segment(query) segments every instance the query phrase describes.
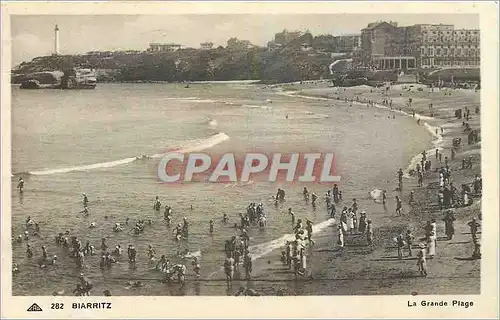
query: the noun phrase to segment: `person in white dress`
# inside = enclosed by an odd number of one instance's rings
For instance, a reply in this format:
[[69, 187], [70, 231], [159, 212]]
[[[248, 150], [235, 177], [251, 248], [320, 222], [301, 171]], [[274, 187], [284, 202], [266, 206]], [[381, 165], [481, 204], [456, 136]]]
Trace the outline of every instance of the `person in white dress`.
[[341, 253], [344, 249], [344, 235], [343, 230], [341, 226], [339, 226], [338, 229], [338, 239], [337, 244], [339, 245]]
[[428, 257], [432, 259], [436, 252], [436, 243], [437, 239], [436, 234], [434, 231], [431, 231], [429, 236], [427, 240], [427, 253]]
[[469, 199], [468, 192], [466, 191], [464, 191], [463, 198], [463, 204], [464, 206], [468, 206], [469, 204]]
[[347, 214], [347, 223], [349, 231], [352, 234], [354, 231], [354, 213], [350, 207]]
[[343, 229], [342, 230], [344, 233], [347, 232], [348, 228], [348, 212], [346, 207], [344, 207], [344, 208], [341, 215], [340, 219], [341, 225], [339, 226]]

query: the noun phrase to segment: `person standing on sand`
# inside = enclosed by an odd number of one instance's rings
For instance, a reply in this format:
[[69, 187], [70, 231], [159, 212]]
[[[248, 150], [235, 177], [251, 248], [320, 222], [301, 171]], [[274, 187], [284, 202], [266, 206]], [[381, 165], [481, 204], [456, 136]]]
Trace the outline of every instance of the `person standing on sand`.
[[444, 174], [441, 172], [439, 175], [439, 184], [440, 188], [444, 188], [445, 181]]
[[400, 199], [399, 196], [397, 196], [395, 197], [396, 201], [396, 212], [397, 216], [401, 216], [402, 214], [402, 204]]
[[414, 191], [410, 191], [409, 198], [409, 204], [411, 205], [413, 203], [414, 199]]
[[431, 231], [429, 236], [427, 239], [427, 253], [430, 259], [431, 259], [434, 257], [436, 248], [436, 239], [437, 241], [436, 233], [433, 231]]
[[301, 248], [299, 255], [299, 267], [297, 271], [297, 274], [301, 276], [306, 276], [307, 270], [307, 262], [306, 255], [304, 249], [305, 248]]
[[433, 218], [432, 217], [430, 225], [431, 227], [431, 231], [435, 233], [434, 234], [436, 235], [437, 238], [437, 224], [435, 219]]
[[344, 232], [342, 227], [340, 226], [338, 226], [338, 238], [337, 245], [338, 245], [340, 249], [338, 250], [342, 253], [344, 250]]
[[455, 232], [454, 225], [454, 221], [456, 220], [451, 209], [446, 212], [444, 219], [443, 217], [443, 221], [445, 222], [445, 233], [449, 241], [450, 240], [451, 240]]
[[471, 199], [469, 199], [468, 192], [469, 191], [463, 191], [463, 206], [467, 206], [471, 204]]
[[[435, 154], [436, 162], [438, 160], [439, 156], [439, 149], [437, 149], [435, 150]], [[436, 135], [438, 133], [436, 128]]]
[[358, 227], [358, 223], [357, 212], [353, 210], [352, 214], [353, 222], [354, 229], [353, 232], [355, 233]]
[[473, 242], [477, 241], [477, 235], [478, 227], [480, 227], [480, 226], [479, 222], [478, 224], [475, 218], [473, 218], [468, 224], [470, 228], [470, 232], [472, 237]]
[[252, 265], [252, 259], [250, 255], [250, 254], [247, 253], [244, 257], [243, 266], [245, 270], [245, 278], [246, 280], [250, 280], [251, 279]]
[[340, 220], [341, 224], [340, 226], [345, 234], [347, 231], [347, 216], [348, 212], [347, 211], [347, 207], [344, 207], [344, 208], [341, 214]]
[[387, 199], [387, 194], [386, 190], [383, 190], [382, 195], [382, 202], [385, 206]]
[[352, 234], [354, 233], [354, 213], [352, 209], [353, 208], [349, 208], [348, 210], [347, 217], [347, 228], [349, 229], [349, 233]]
[[292, 259], [293, 245], [291, 241], [288, 241], [286, 245], [286, 254], [288, 270], [292, 268]]
[[477, 238], [474, 242], [474, 250], [472, 256], [472, 258], [477, 259], [481, 259], [480, 243]]
[[373, 228], [372, 221], [369, 219], [367, 222], [366, 237], [367, 235], [367, 243], [371, 250], [373, 251]]
[[366, 211], [364, 210], [362, 211], [361, 212], [358, 227], [358, 229], [359, 233], [364, 234], [364, 231], [365, 233], [367, 223], [366, 222]]
[[420, 244], [420, 249], [417, 254], [417, 261], [418, 271], [419, 271], [421, 276], [425, 277], [427, 276], [427, 272], [426, 257], [425, 246], [424, 244]]
[[396, 241], [396, 242], [398, 253], [398, 259], [402, 259], [403, 257], [403, 249], [405, 244], [404, 241], [404, 237], [402, 233], [401, 233], [397, 236]]
[[226, 282], [228, 287], [232, 287], [232, 283], [234, 275], [234, 259], [230, 256], [225, 260], [224, 267], [224, 268], [226, 276]]

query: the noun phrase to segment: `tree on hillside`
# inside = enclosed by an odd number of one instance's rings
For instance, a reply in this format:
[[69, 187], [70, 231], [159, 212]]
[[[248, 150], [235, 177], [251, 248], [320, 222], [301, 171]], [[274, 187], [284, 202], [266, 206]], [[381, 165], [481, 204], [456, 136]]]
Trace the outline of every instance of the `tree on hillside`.
[[252, 47], [252, 43], [250, 41], [246, 40], [239, 40], [238, 38], [232, 37], [227, 42], [227, 46], [226, 48], [230, 50], [246, 50]]

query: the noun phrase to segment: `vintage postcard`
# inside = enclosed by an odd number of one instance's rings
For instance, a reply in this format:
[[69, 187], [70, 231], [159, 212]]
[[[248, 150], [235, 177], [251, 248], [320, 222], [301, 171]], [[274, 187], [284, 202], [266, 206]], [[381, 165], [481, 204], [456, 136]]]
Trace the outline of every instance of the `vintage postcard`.
[[498, 318], [498, 2], [157, 2], [2, 2], [1, 158], [2, 318], [339, 318]]

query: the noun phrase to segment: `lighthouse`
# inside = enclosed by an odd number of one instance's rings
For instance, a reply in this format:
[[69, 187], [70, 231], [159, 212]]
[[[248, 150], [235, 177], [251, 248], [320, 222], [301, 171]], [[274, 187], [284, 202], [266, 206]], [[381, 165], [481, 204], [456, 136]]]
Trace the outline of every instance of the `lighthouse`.
[[55, 38], [54, 41], [54, 55], [58, 55], [59, 53], [59, 29], [57, 24], [56, 23], [54, 30], [54, 34]]

